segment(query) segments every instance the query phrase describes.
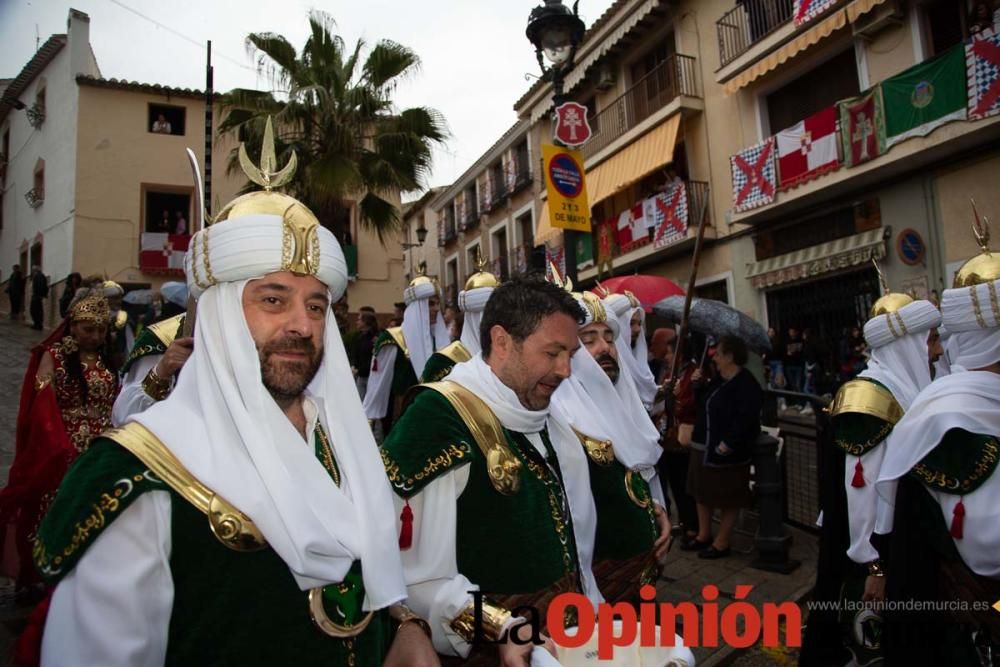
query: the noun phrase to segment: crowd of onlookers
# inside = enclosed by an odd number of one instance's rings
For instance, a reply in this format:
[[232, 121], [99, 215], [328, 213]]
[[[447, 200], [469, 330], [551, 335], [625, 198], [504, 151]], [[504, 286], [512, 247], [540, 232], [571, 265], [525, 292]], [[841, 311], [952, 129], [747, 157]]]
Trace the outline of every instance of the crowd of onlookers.
[[865, 368], [867, 347], [860, 326], [854, 326], [848, 331], [844, 331], [834, 349], [828, 346], [816, 336], [811, 328], [800, 329], [790, 325], [782, 335], [780, 328], [774, 327], [767, 329], [772, 350], [764, 355], [766, 385], [770, 389], [776, 389], [820, 395], [832, 395], [839, 386], [855, 377]]

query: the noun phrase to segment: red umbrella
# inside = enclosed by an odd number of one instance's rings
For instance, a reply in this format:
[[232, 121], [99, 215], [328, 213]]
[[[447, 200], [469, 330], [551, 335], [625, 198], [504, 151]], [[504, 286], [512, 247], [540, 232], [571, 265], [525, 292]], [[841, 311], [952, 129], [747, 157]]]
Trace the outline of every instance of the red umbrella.
[[649, 275], [630, 275], [611, 278], [600, 282], [599, 286], [613, 293], [623, 294], [630, 291], [644, 307], [647, 312], [651, 312], [651, 306], [665, 298], [677, 295], [684, 295], [685, 291], [674, 282], [664, 277]]

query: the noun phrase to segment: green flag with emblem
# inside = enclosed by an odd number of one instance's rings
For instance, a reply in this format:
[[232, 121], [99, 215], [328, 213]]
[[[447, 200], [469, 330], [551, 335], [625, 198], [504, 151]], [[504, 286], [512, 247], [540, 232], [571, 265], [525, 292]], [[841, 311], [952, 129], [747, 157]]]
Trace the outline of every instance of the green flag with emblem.
[[967, 86], [964, 44], [959, 44], [935, 58], [917, 65], [881, 83], [886, 117], [887, 147], [909, 138], [925, 136], [937, 128], [952, 121], [966, 118]]
[[593, 234], [589, 233], [578, 233], [575, 240], [576, 246], [576, 257], [578, 269], [582, 268], [586, 268], [594, 264]]

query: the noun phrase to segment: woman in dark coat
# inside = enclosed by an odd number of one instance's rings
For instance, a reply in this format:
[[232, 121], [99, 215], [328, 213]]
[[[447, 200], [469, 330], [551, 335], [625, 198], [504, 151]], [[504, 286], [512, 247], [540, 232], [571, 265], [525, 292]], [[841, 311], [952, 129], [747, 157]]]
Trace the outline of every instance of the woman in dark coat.
[[[713, 361], [718, 376], [704, 390], [692, 439], [692, 448], [704, 450], [701, 456], [692, 456], [688, 479], [688, 492], [696, 499], [699, 524], [698, 537], [688, 546], [700, 551], [699, 557], [709, 559], [724, 557], [730, 555], [730, 539], [738, 517], [739, 509], [750, 505], [749, 479], [753, 445], [759, 435], [762, 392], [757, 380], [745, 368], [748, 352], [743, 340], [725, 335], [720, 339]], [[712, 535], [712, 516], [715, 509], [721, 509], [720, 529], [713, 541]]]

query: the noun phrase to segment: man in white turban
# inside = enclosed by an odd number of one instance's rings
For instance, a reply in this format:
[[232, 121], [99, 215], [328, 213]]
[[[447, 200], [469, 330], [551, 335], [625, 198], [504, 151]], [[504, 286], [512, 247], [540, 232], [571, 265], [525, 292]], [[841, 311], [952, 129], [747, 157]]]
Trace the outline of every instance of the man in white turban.
[[622, 334], [615, 339], [620, 363], [626, 369], [645, 409], [651, 410], [656, 400], [659, 388], [649, 366], [648, 355], [648, 348], [645, 337], [645, 310], [638, 301], [629, 291], [624, 294], [605, 294], [604, 300], [608, 313], [617, 320]]
[[[978, 229], [982, 252], [960, 268], [953, 287], [943, 292], [941, 305], [943, 324], [949, 334], [947, 347], [951, 358], [951, 373], [935, 381], [918, 395], [889, 438], [889, 448], [875, 487], [893, 511], [880, 522], [879, 531], [892, 531], [890, 596], [932, 600], [996, 601], [1000, 596], [1000, 475], [995, 474], [1000, 455], [1000, 256], [988, 249], [988, 230]], [[928, 613], [908, 616], [898, 635], [889, 631], [886, 637], [892, 649], [913, 660], [908, 664], [929, 663], [968, 664], [977, 659], [973, 650], [973, 634], [981, 657], [987, 649], [1000, 650], [1000, 627], [995, 610], [970, 608], [966, 613]], [[913, 631], [935, 641], [912, 643]], [[904, 568], [897, 579], [892, 579], [896, 567]]]
[[181, 282], [167, 281], [161, 287], [165, 312], [180, 310], [180, 313], [158, 321], [143, 329], [137, 338], [125, 363], [120, 371], [123, 377], [121, 390], [115, 401], [111, 420], [116, 427], [124, 424], [130, 416], [143, 411], [168, 395], [175, 384], [177, 375], [191, 354], [193, 343], [193, 337], [181, 335], [183, 331], [187, 298], [187, 285]]
[[416, 385], [428, 361], [434, 352], [447, 346], [450, 340], [447, 329], [439, 313], [440, 299], [437, 283], [426, 275], [417, 275], [404, 292], [405, 309], [402, 326], [383, 330], [373, 345], [372, 363], [363, 405], [364, 412], [379, 436], [387, 434], [399, 411], [401, 400], [409, 388]]
[[[921, 390], [931, 383], [929, 348], [932, 333], [940, 323], [940, 312], [931, 302], [886, 290], [886, 294], [876, 301], [863, 331], [871, 353], [867, 369], [839, 389], [830, 411], [836, 454], [831, 456], [831, 467], [823, 511], [824, 549], [828, 550], [824, 560], [836, 574], [820, 573], [818, 586], [831, 586], [823, 595], [844, 596], [854, 602], [885, 599], [886, 548], [883, 538], [874, 534], [881, 504], [875, 486], [883, 461], [889, 454], [888, 435]], [[834, 650], [848, 649], [860, 665], [877, 658], [881, 653], [852, 630], [854, 625], [882, 623], [867, 610], [860, 614], [844, 612], [839, 619], [834, 615], [825, 618], [827, 630], [822, 639]]]
[[347, 288], [346, 260], [334, 236], [298, 200], [269, 190], [290, 179], [289, 166], [275, 174], [269, 122], [261, 168], [243, 166], [249, 177], [268, 190], [244, 195], [227, 205], [212, 224], [193, 236], [185, 265], [190, 291], [199, 300], [193, 350], [172, 394], [98, 439], [71, 470], [40, 530], [35, 555], [36, 566], [55, 588], [43, 640], [42, 665], [284, 664], [291, 665], [437, 665], [422, 622], [399, 604], [406, 594], [394, 528], [392, 494], [361, 406], [330, 306]]
[[460, 339], [437, 351], [430, 357], [420, 377], [421, 383], [440, 381], [448, 375], [456, 363], [467, 361], [481, 352], [480, 334], [479, 330], [482, 319], [482, 314], [490, 297], [499, 283], [496, 277], [485, 269], [485, 265], [481, 264], [478, 271], [468, 278], [464, 289], [458, 294], [458, 305], [464, 316]]

